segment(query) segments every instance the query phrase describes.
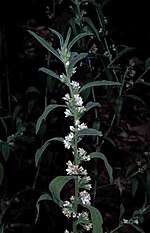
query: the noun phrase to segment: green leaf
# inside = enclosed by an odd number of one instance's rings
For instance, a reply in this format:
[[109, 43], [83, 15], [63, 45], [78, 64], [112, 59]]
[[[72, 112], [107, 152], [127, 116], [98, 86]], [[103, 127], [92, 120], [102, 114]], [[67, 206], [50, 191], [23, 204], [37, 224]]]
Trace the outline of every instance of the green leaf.
[[132, 49], [136, 49], [133, 47], [121, 46], [125, 48], [123, 49], [119, 52], [117, 53], [115, 58], [114, 59], [108, 66], [109, 68], [110, 66], [111, 65], [119, 59], [125, 54], [128, 52], [134, 50]]
[[89, 54], [87, 53], [81, 53], [77, 55], [77, 56], [70, 60], [70, 64], [68, 70], [68, 71], [71, 75], [72, 72], [73, 67], [74, 68], [77, 63], [78, 62], [83, 59]]
[[55, 137], [53, 138], [48, 140], [42, 145], [43, 146], [39, 148], [36, 152], [35, 157], [35, 159], [36, 167], [38, 163], [40, 158], [41, 158], [41, 156], [45, 150], [50, 144], [50, 143], [54, 141], [58, 141], [63, 142], [64, 139], [60, 137]]
[[102, 227], [103, 221], [102, 216], [98, 209], [90, 205], [81, 205], [84, 207], [88, 209], [90, 213], [91, 217], [92, 225], [92, 233], [103, 233], [103, 229]]
[[47, 201], [47, 200], [51, 201], [52, 199], [52, 197], [48, 194], [42, 194], [37, 201], [36, 206], [37, 214], [35, 219], [35, 223], [36, 223], [39, 217], [39, 209], [40, 207], [39, 202], [42, 201]]
[[0, 162], [0, 184], [1, 186], [4, 176], [4, 169], [2, 164]]
[[60, 206], [62, 206], [63, 202], [60, 198], [60, 193], [63, 188], [66, 184], [68, 182], [73, 179], [75, 178], [72, 176], [58, 176], [52, 180], [49, 185], [49, 189], [52, 195], [54, 202], [58, 204]]
[[66, 37], [65, 41], [63, 45], [63, 49], [67, 48], [68, 46], [69, 41], [71, 34], [71, 28], [69, 27]]
[[56, 73], [49, 69], [43, 67], [38, 70], [41, 71], [45, 73], [49, 76], [54, 78], [60, 81], [61, 81], [61, 80], [60, 76], [56, 74]]
[[145, 62], [145, 66], [147, 70], [150, 69], [150, 58], [147, 58]]
[[49, 28], [52, 32], [53, 33], [59, 38], [60, 44], [61, 49], [62, 48], [64, 43], [64, 40], [61, 34], [57, 31], [51, 28]]
[[139, 101], [143, 104], [146, 105], [146, 104], [143, 99], [138, 96], [134, 95], [130, 95], [132, 94], [128, 95], [125, 95], [126, 98], [130, 98], [134, 100]]
[[1, 122], [4, 128], [6, 137], [7, 137], [7, 125], [3, 119], [4, 118], [0, 117]]
[[65, 105], [51, 104], [49, 105], [45, 108], [45, 109], [43, 113], [38, 119], [36, 125], [36, 134], [38, 132], [42, 123], [42, 121], [44, 121], [49, 113], [53, 110], [59, 107], [67, 108], [66, 107], [68, 106]]
[[132, 194], [134, 198], [136, 192], [138, 188], [138, 182], [139, 184], [137, 177], [132, 177], [131, 181], [132, 183]]
[[28, 88], [26, 92], [26, 96], [27, 95], [30, 93], [35, 93], [40, 94], [40, 91], [36, 88], [32, 86], [28, 87]]
[[139, 232], [141, 233], [145, 233], [140, 227], [134, 224], [130, 224], [131, 226]]
[[93, 108], [97, 107], [101, 107], [100, 103], [96, 102], [88, 102], [85, 107], [86, 109], [86, 111], [88, 111]]
[[89, 26], [92, 30], [99, 41], [101, 41], [99, 35], [99, 33], [92, 21], [89, 17], [84, 17], [82, 18], [84, 22], [85, 21]]
[[105, 165], [107, 171], [110, 179], [110, 183], [112, 183], [113, 178], [113, 174], [112, 176], [113, 172], [112, 168], [108, 162], [108, 161], [104, 154], [100, 152], [93, 152], [89, 154], [91, 158], [98, 158], [102, 159]]
[[61, 61], [63, 62], [60, 57], [58, 52], [51, 46], [51, 44], [46, 41], [41, 37], [39, 36], [35, 33], [29, 30], [28, 31], [38, 42], [50, 52]]
[[10, 147], [8, 142], [1, 141], [1, 145], [3, 157], [5, 161], [7, 161], [9, 157], [10, 153]]
[[123, 85], [121, 83], [117, 82], [110, 81], [106, 80], [102, 80], [100, 81], [96, 81], [90, 82], [81, 87], [80, 91], [79, 89], [79, 93], [80, 93], [88, 88], [93, 87], [100, 86], [115, 85]]
[[90, 36], [94, 34], [90, 32], [84, 32], [82, 33], [81, 33], [74, 37], [70, 42], [68, 46], [68, 50], [70, 51], [73, 46], [77, 41], [86, 36]]
[[78, 137], [85, 136], [97, 136], [101, 137], [102, 136], [102, 132], [92, 128], [88, 128], [86, 129], [80, 130], [77, 134]]

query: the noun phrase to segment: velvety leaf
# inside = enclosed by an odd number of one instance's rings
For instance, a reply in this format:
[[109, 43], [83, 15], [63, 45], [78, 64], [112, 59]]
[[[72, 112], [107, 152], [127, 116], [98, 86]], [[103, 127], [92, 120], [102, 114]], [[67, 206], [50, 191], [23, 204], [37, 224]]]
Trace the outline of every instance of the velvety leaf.
[[57, 31], [51, 28], [49, 28], [52, 32], [53, 33], [59, 38], [60, 44], [61, 49], [62, 48], [64, 43], [64, 40], [61, 34]]
[[86, 111], [88, 111], [93, 108], [97, 107], [101, 107], [100, 103], [96, 102], [88, 102], [85, 107], [86, 109]]
[[54, 78], [60, 81], [61, 81], [60, 76], [51, 70], [43, 67], [38, 70], [41, 71], [45, 73], [49, 76]]
[[62, 206], [62, 202], [63, 203], [61, 199], [60, 198], [60, 193], [63, 188], [66, 184], [68, 182], [73, 179], [75, 178], [72, 176], [58, 176], [52, 180], [49, 185], [49, 189], [53, 197], [54, 202], [58, 204], [60, 206]]
[[88, 128], [86, 129], [80, 130], [77, 134], [78, 137], [85, 136], [97, 136], [101, 137], [102, 136], [102, 132], [92, 128]]
[[69, 69], [68, 67], [68, 71], [71, 75], [72, 72], [73, 67], [74, 68], [77, 63], [78, 62], [84, 58], [89, 54], [86, 53], [81, 53], [77, 55], [77, 56], [70, 60]]
[[38, 132], [42, 123], [42, 121], [44, 121], [49, 113], [53, 110], [59, 107], [63, 107], [64, 108], [68, 106], [65, 105], [51, 104], [49, 105], [45, 108], [45, 109], [43, 113], [38, 119], [36, 125], [36, 134]]
[[76, 42], [82, 38], [86, 36], [90, 36], [94, 34], [90, 32], [84, 32], [82, 33], [81, 33], [74, 37], [70, 42], [68, 46], [68, 50], [72, 50], [71, 49]]
[[10, 147], [8, 142], [1, 141], [1, 147], [4, 160], [7, 161], [9, 157], [10, 153]]
[[80, 93], [88, 88], [93, 87], [100, 86], [115, 85], [122, 85], [120, 83], [106, 80], [102, 80], [100, 81], [96, 81], [90, 82], [81, 87], [80, 91], [79, 89], [79, 93]]
[[113, 170], [109, 163], [108, 162], [108, 161], [104, 154], [100, 152], [93, 152], [89, 154], [91, 158], [98, 158], [102, 159], [104, 163], [109, 176], [110, 182], [111, 184], [113, 179], [113, 174], [112, 176], [113, 172]]
[[37, 34], [30, 30], [27, 31], [38, 41], [38, 42], [50, 52], [61, 61], [62, 61], [60, 57], [58, 52], [52, 47], [50, 43], [49, 43], [40, 36], [37, 35]]
[[41, 158], [41, 156], [46, 149], [50, 144], [50, 143], [54, 141], [58, 141], [63, 142], [64, 139], [60, 137], [55, 137], [51, 139], [46, 141], [42, 146], [43, 147], [41, 147], [36, 151], [35, 158], [36, 167], [38, 163], [40, 158]]
[[39, 209], [40, 207], [39, 202], [41, 201], [45, 201], [49, 200], [49, 201], [53, 200], [51, 196], [48, 194], [42, 194], [39, 198], [36, 204], [37, 215], [36, 216], [35, 221], [36, 223], [39, 217]]

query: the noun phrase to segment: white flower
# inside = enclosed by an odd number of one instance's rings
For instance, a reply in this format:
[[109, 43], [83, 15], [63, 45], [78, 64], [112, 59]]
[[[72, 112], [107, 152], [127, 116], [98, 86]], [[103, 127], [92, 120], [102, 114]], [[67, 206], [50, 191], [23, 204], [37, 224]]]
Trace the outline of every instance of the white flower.
[[67, 92], [67, 95], [66, 93], [64, 97], [61, 98], [67, 101], [71, 100], [70, 99], [70, 96]]
[[79, 119], [75, 120], [75, 126], [77, 126], [81, 123], [80, 122]]
[[65, 147], [65, 148], [70, 149], [71, 145], [71, 142], [74, 137], [74, 135], [71, 131], [66, 137], [65, 135], [65, 138], [63, 142]]
[[73, 115], [69, 109], [66, 109], [64, 113], [65, 115], [65, 117], [72, 116], [73, 116]]
[[68, 201], [64, 201], [63, 206], [62, 213], [68, 218], [70, 218], [72, 213], [72, 207], [73, 209], [72, 203], [71, 203]]
[[79, 90], [80, 88], [80, 86], [78, 82], [74, 81], [73, 80], [70, 84], [71, 86], [72, 84], [72, 86], [75, 90]]
[[82, 98], [79, 94], [75, 94], [74, 97], [76, 105], [81, 107], [83, 104], [83, 102]]
[[84, 123], [82, 123], [78, 125], [78, 131], [85, 129], [87, 129], [88, 128], [86, 124]]
[[126, 224], [130, 221], [126, 219], [123, 219], [123, 223]]
[[138, 219], [134, 219], [133, 222], [133, 223], [138, 225], [139, 223]]
[[79, 107], [77, 109], [79, 113], [82, 113], [86, 111], [86, 108], [83, 106]]
[[65, 66], [67, 69], [70, 63], [68, 60], [66, 63], [65, 61]]
[[70, 126], [70, 131], [74, 132], [75, 130], [74, 126]]
[[66, 168], [67, 175], [78, 175], [78, 165], [74, 165], [70, 160], [66, 163], [68, 166], [67, 170]]
[[84, 226], [84, 228], [88, 231], [90, 231], [92, 228], [92, 223], [90, 223]]
[[90, 202], [91, 200], [90, 194], [86, 191], [85, 190], [81, 192], [80, 193], [80, 198], [83, 204], [91, 205], [90, 204], [92, 203]]
[[79, 158], [81, 161], [89, 161], [91, 159], [89, 155], [87, 155], [87, 153], [84, 149], [80, 148], [78, 148], [78, 152]]
[[69, 233], [69, 231], [67, 229], [63, 232], [65, 233]]

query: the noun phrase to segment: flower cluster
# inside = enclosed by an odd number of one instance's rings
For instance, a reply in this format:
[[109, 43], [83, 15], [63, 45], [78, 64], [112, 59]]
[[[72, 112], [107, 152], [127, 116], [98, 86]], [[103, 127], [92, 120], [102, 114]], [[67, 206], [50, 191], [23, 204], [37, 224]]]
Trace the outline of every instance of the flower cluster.
[[[71, 117], [73, 118], [74, 124], [69, 127], [70, 131], [63, 141], [65, 149], [71, 149], [74, 157], [73, 161], [69, 160], [66, 164], [67, 165], [66, 172], [68, 176], [74, 176], [76, 181], [77, 186], [75, 188], [75, 195], [71, 197], [69, 201], [64, 201], [62, 208], [62, 213], [68, 218], [72, 217], [76, 221], [76, 225], [80, 224], [86, 231], [90, 231], [92, 227], [92, 223], [90, 221], [88, 212], [84, 212], [78, 213], [78, 204], [85, 205], [91, 205], [91, 197], [89, 191], [92, 187], [90, 183], [91, 179], [88, 175], [87, 170], [82, 167], [81, 163], [84, 162], [89, 161], [90, 157], [84, 149], [78, 146], [79, 141], [83, 138], [78, 136], [80, 131], [88, 128], [85, 123], [80, 121], [81, 117], [86, 110], [83, 104], [83, 100], [79, 93], [80, 88], [81, 88], [79, 83], [75, 81], [71, 81], [66, 72], [66, 76], [65, 74], [60, 75], [60, 77], [64, 83], [66, 83], [69, 88], [70, 93], [66, 93], [63, 99], [65, 102], [67, 107], [64, 112], [66, 118]], [[65, 67], [67, 71], [68, 62], [69, 61], [65, 60]], [[75, 73], [75, 67], [72, 73]], [[64, 231], [68, 233], [68, 230]]]

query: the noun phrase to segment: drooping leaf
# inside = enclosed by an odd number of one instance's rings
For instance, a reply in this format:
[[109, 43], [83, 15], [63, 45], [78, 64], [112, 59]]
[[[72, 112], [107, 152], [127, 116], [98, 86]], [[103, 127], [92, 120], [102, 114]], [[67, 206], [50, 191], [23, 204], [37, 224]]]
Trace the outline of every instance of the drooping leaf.
[[86, 36], [90, 36], [94, 34], [90, 32], [84, 32], [82, 33], [81, 33], [76, 36], [72, 39], [68, 45], [68, 50], [70, 51], [73, 46], [77, 41]]
[[65, 105], [51, 104], [49, 105], [45, 108], [45, 109], [43, 113], [38, 119], [36, 125], [36, 134], [38, 132], [42, 123], [42, 121], [44, 121], [49, 113], [53, 110], [59, 107], [67, 108], [66, 107], [68, 106]]
[[38, 41], [38, 42], [50, 52], [61, 61], [62, 61], [60, 57], [58, 52], [52, 47], [52, 45], [45, 40], [40, 36], [37, 35], [37, 34], [30, 30], [27, 31]]
[[40, 158], [41, 158], [41, 156], [46, 149], [50, 144], [50, 143], [54, 141], [58, 141], [63, 142], [64, 139], [60, 137], [55, 137], [53, 138], [48, 140], [42, 145], [43, 146], [39, 148], [36, 152], [35, 157], [35, 159], [36, 167], [38, 163]]
[[0, 162], [0, 184], [1, 186], [4, 176], [4, 169], [2, 164]]
[[84, 17], [82, 18], [84, 22], [85, 21], [89, 26], [92, 30], [95, 35], [99, 41], [101, 41], [99, 35], [99, 33], [97, 29], [90, 18], [88, 17]]
[[0, 120], [3, 126], [5, 133], [6, 138], [7, 136], [7, 125], [2, 117], [0, 117]]
[[97, 107], [101, 107], [100, 103], [96, 102], [88, 102], [85, 107], [86, 109], [86, 111], [88, 111], [93, 108]]
[[103, 227], [102, 229], [103, 220], [102, 216], [98, 209], [90, 205], [81, 205], [84, 207], [88, 209], [90, 213], [91, 217], [92, 225], [92, 233], [103, 233]]
[[52, 180], [49, 185], [49, 189], [52, 195], [54, 202], [58, 204], [60, 206], [62, 206], [63, 201], [60, 199], [60, 195], [61, 191], [66, 184], [68, 182], [73, 179], [75, 178], [72, 176], [58, 176]]
[[48, 194], [42, 194], [39, 198], [36, 203], [36, 208], [37, 212], [35, 220], [35, 224], [36, 223], [39, 217], [39, 211], [40, 209], [39, 210], [40, 206], [39, 202], [41, 201], [45, 201], [49, 200], [49, 201], [53, 200], [51, 196]]
[[102, 159], [104, 163], [109, 176], [110, 182], [111, 183], [112, 183], [113, 177], [113, 170], [109, 163], [108, 162], [107, 158], [106, 157], [103, 153], [96, 151], [98, 152], [93, 152], [89, 154], [91, 158], [98, 158]]
[[41, 71], [45, 73], [49, 76], [54, 78], [60, 81], [61, 81], [60, 76], [51, 70], [43, 67], [38, 70]]
[[4, 160], [7, 161], [9, 157], [10, 153], [10, 147], [8, 142], [1, 141], [1, 147]]
[[73, 68], [74, 68], [77, 63], [78, 62], [83, 59], [89, 54], [87, 53], [81, 53], [77, 55], [77, 56], [70, 60], [69, 69], [68, 67], [68, 72], [71, 73]]
[[32, 86], [31, 86], [27, 88], [26, 95], [28, 95], [30, 93], [35, 93], [40, 94], [40, 92], [36, 87]]
[[53, 33], [59, 38], [60, 44], [61, 49], [62, 48], [64, 43], [64, 40], [61, 34], [57, 31], [51, 28], [49, 28], [52, 32]]
[[93, 87], [100, 86], [115, 85], [123, 85], [121, 83], [117, 82], [110, 81], [106, 80], [102, 80], [100, 81], [96, 81], [90, 82], [81, 87], [80, 91], [79, 89], [79, 93], [80, 93], [88, 88]]
[[101, 137], [102, 136], [102, 132], [92, 128], [88, 128], [86, 129], [80, 130], [77, 134], [78, 137], [85, 136], [97, 136]]

